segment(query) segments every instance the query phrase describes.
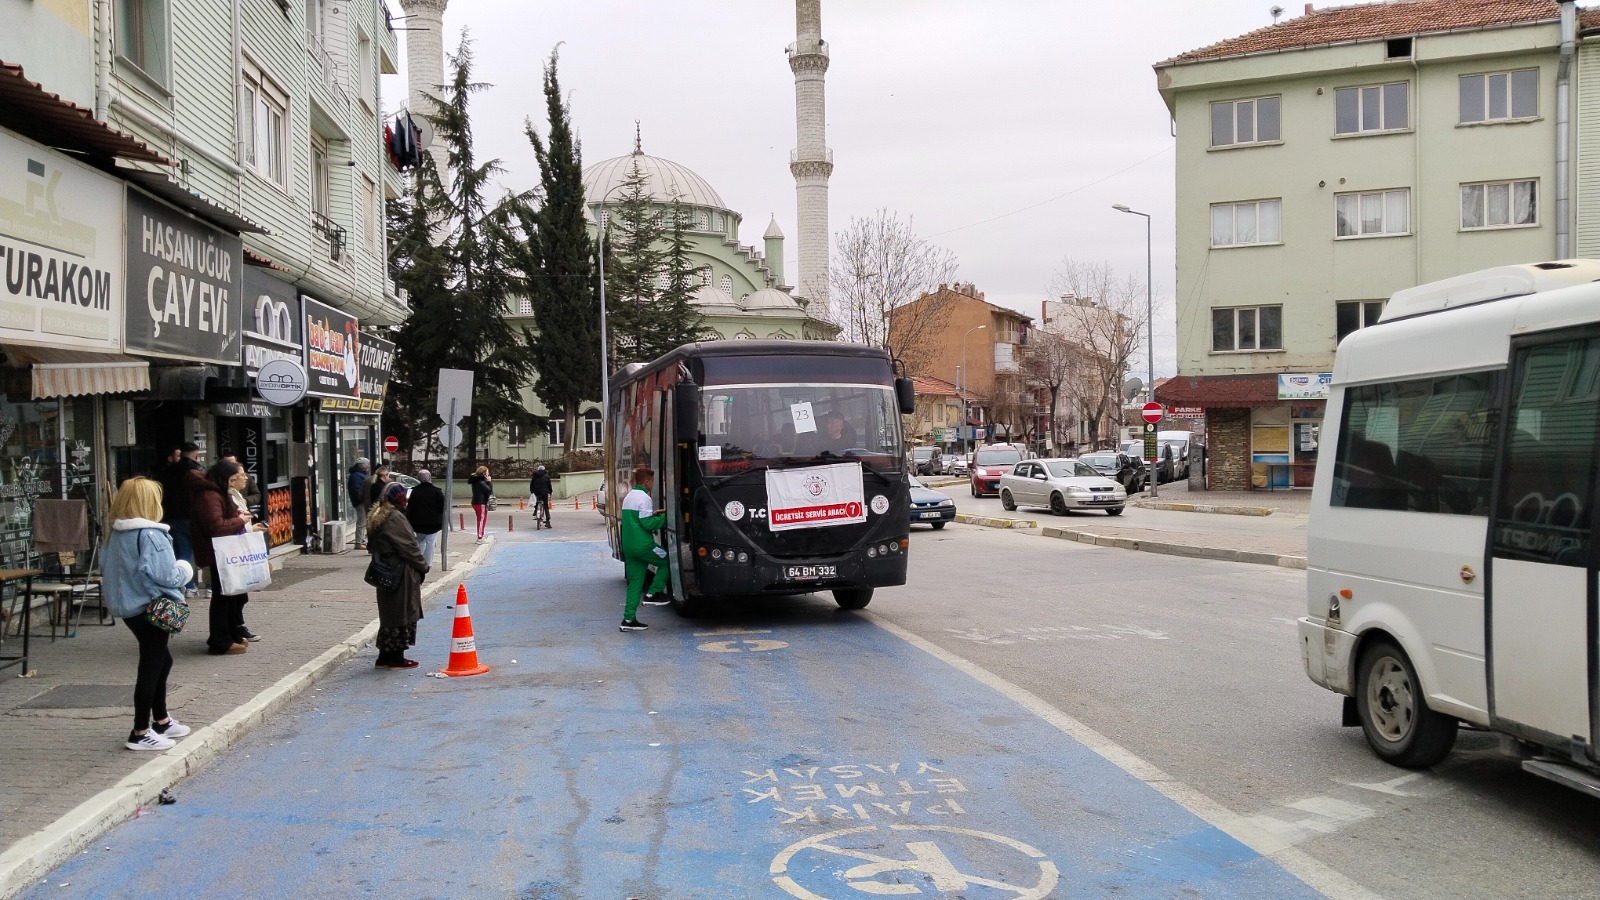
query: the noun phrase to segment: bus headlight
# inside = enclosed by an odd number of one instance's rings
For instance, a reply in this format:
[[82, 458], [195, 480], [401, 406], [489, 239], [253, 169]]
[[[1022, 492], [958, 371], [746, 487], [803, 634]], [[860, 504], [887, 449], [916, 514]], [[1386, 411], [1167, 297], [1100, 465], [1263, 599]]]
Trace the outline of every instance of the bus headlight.
[[869, 547], [867, 551], [868, 558], [876, 558], [878, 554], [878, 547]]
[[722, 549], [712, 549], [711, 553], [711, 557], [714, 559], [720, 560], [723, 555]]
[[745, 563], [749, 561], [749, 556], [747, 552], [740, 551], [736, 560], [741, 563]]

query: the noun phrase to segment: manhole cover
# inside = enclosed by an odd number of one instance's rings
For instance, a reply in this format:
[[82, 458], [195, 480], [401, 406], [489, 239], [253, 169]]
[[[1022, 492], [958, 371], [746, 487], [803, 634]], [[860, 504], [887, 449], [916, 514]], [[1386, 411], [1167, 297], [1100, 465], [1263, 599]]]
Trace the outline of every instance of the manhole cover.
[[[134, 685], [67, 684], [54, 687], [17, 708], [24, 709], [74, 709], [120, 707], [132, 707]], [[168, 684], [169, 696], [175, 685]]]

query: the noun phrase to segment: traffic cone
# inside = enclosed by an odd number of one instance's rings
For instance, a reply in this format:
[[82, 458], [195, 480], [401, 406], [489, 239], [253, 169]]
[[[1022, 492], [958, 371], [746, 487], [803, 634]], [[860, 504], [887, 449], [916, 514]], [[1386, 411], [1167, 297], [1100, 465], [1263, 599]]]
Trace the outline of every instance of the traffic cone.
[[448, 676], [470, 676], [488, 672], [490, 667], [479, 663], [475, 645], [475, 641], [464, 584], [458, 585], [450, 655], [447, 667], [442, 673]]

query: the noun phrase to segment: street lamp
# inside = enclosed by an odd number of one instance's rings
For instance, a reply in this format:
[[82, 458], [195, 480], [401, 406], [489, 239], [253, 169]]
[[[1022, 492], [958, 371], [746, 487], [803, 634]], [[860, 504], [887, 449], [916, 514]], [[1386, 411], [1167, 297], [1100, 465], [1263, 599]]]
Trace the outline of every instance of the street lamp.
[[609, 399], [609, 345], [607, 333], [607, 322], [604, 260], [606, 229], [609, 218], [605, 205], [614, 191], [628, 185], [625, 181], [614, 186], [603, 194], [597, 204], [601, 209], [597, 218], [598, 238], [597, 248], [599, 277], [600, 331], [602, 390], [600, 405], [602, 434], [606, 433]]
[[968, 330], [963, 336], [963, 364], [960, 371], [963, 415], [962, 426], [962, 454], [965, 459], [967, 452], [967, 431], [970, 427], [970, 421], [968, 409], [968, 395], [967, 382], [970, 377], [970, 370], [967, 364], [967, 339], [974, 331], [986, 329], [987, 325], [983, 324]]
[[[1112, 208], [1120, 212], [1143, 217], [1146, 221], [1147, 243], [1147, 375], [1151, 402], [1154, 402], [1153, 347], [1153, 289], [1152, 278], [1153, 266], [1151, 248], [1151, 215], [1137, 211], [1123, 204], [1115, 204]], [[1159, 461], [1160, 446], [1156, 450], [1156, 457], [1152, 461], [1152, 476], [1150, 484], [1150, 495], [1153, 500], [1159, 497], [1158, 485], [1159, 479], [1155, 475], [1155, 466]]]

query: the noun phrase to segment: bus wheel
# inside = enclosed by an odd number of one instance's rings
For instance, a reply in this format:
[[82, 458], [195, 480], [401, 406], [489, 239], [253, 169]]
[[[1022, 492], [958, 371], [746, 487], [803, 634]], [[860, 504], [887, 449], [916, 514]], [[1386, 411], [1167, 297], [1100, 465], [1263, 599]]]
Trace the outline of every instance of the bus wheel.
[[705, 607], [705, 602], [703, 598], [691, 596], [680, 597], [674, 596], [672, 602], [674, 610], [682, 618], [694, 618], [703, 614]]
[[870, 603], [874, 592], [874, 588], [860, 588], [858, 589], [838, 589], [831, 591], [839, 607], [846, 609], [863, 609]]
[[1394, 765], [1410, 768], [1425, 768], [1440, 762], [1450, 753], [1456, 738], [1458, 721], [1429, 709], [1414, 668], [1406, 654], [1390, 641], [1379, 641], [1363, 650], [1359, 662], [1356, 699], [1360, 722], [1367, 742], [1377, 756]]

